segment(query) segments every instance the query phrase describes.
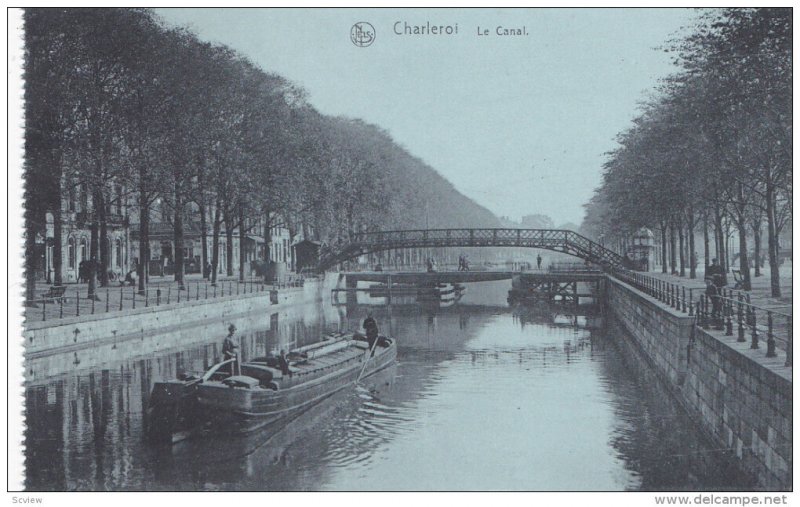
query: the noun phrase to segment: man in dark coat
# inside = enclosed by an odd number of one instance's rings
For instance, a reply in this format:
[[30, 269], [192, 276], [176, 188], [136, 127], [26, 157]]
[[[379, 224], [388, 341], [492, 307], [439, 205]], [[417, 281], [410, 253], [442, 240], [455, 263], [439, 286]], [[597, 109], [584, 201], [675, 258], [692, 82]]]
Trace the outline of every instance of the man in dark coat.
[[378, 326], [376, 321], [370, 312], [364, 321], [363, 325], [370, 348], [372, 348], [373, 345], [378, 336], [379, 332]]
[[713, 258], [711, 264], [707, 269], [704, 278], [707, 280], [711, 280], [714, 285], [718, 288], [724, 286], [724, 276], [725, 274], [723, 268], [718, 263], [717, 259]]

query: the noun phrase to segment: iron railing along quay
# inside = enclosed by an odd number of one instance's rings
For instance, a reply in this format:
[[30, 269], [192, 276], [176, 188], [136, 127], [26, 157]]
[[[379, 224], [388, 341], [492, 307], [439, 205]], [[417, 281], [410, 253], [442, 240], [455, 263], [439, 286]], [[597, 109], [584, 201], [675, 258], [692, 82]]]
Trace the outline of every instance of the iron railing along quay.
[[251, 279], [240, 282], [236, 280], [219, 281], [215, 284], [208, 281], [198, 282], [186, 282], [182, 291], [174, 284], [150, 284], [142, 294], [136, 286], [121, 286], [117, 288], [96, 288], [94, 298], [89, 297], [88, 286], [64, 291], [62, 297], [42, 297], [26, 302], [25, 315], [26, 322], [38, 322], [142, 308], [241, 295], [302, 286], [305, 280], [299, 278], [277, 281], [273, 284], [265, 284], [261, 279]]
[[750, 337], [750, 349], [760, 349], [761, 336], [766, 336], [766, 357], [776, 357], [778, 349], [786, 351], [786, 366], [792, 366], [792, 315], [769, 308], [765, 308], [751, 303], [751, 295], [745, 292], [726, 288], [720, 288], [720, 294], [709, 296], [701, 289], [697, 290], [669, 282], [659, 278], [625, 270], [615, 270], [612, 275], [642, 291], [674, 309], [690, 316], [696, 317], [696, 325], [707, 330], [712, 329], [724, 332], [725, 336], [733, 336], [735, 326], [738, 342], [746, 342], [746, 335]]

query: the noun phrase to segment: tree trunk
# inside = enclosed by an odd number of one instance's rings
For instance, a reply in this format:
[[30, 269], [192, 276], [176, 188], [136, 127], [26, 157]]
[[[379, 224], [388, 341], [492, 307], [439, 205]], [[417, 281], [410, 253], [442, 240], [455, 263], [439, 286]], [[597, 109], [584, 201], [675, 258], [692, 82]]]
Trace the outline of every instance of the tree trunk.
[[724, 222], [724, 247], [725, 251], [724, 260], [724, 270], [726, 274], [730, 272], [731, 262], [731, 249], [727, 242], [730, 238], [731, 234], [730, 220], [726, 219]]
[[767, 181], [766, 190], [766, 206], [769, 256], [771, 297], [781, 297], [778, 256], [776, 227], [775, 208], [775, 192], [772, 184]]
[[214, 216], [212, 236], [212, 262], [211, 260], [212, 268], [211, 277], [212, 285], [216, 284], [217, 280], [219, 261], [219, 243], [221, 222], [220, 211], [220, 202], [217, 200], [214, 212]]
[[685, 237], [684, 230], [681, 223], [677, 228], [678, 232], [679, 244], [679, 252], [680, 276], [685, 277], [686, 273], [685, 264], [686, 260], [685, 251]]
[[226, 272], [227, 276], [233, 276], [233, 221], [229, 211], [224, 211], [224, 219], [226, 230]]
[[709, 265], [710, 259], [710, 249], [708, 229], [708, 219], [707, 214], [704, 214], [703, 219], [703, 231], [704, 253], [704, 274], [707, 270]]
[[[140, 295], [145, 295], [146, 291], [147, 273], [149, 268], [148, 263], [150, 257], [149, 252], [149, 205], [147, 195], [143, 188], [139, 188], [139, 229], [139, 257], [137, 267], [138, 291]], [[140, 168], [140, 182], [144, 174], [144, 170]]]
[[270, 283], [269, 276], [270, 254], [271, 243], [270, 212], [268, 209], [265, 213], [264, 226], [264, 238], [265, 242], [264, 247], [264, 269], [263, 274], [265, 283]]
[[677, 274], [677, 265], [675, 235], [675, 229], [674, 225], [670, 225], [669, 229], [670, 235], [669, 239], [670, 245], [670, 274]]
[[60, 192], [55, 198], [55, 204], [53, 210], [54, 240], [53, 253], [53, 269], [54, 271], [53, 284], [57, 286], [63, 285], [63, 261], [62, 242], [63, 238], [62, 229], [62, 222], [61, 199]]
[[201, 196], [199, 200], [201, 246], [202, 251], [201, 256], [201, 272], [204, 279], [208, 279], [210, 275], [207, 269], [208, 263], [208, 254], [207, 250], [208, 248], [207, 231], [206, 212], [204, 196], [201, 188], [200, 192]]
[[754, 265], [754, 277], [761, 277], [761, 223], [760, 219], [756, 220], [752, 223], [752, 227], [754, 236], [754, 257], [755, 257], [753, 261]]
[[239, 250], [239, 281], [244, 283], [245, 277], [245, 243], [246, 245], [244, 226], [244, 207], [241, 202], [238, 207], [238, 225], [240, 241]]
[[715, 228], [716, 250], [716, 256], [719, 264], [722, 268], [723, 272], [727, 274], [727, 268], [725, 260], [726, 256], [725, 247], [725, 237], [722, 222], [722, 216], [717, 208], [715, 210]]
[[739, 251], [740, 259], [739, 266], [742, 278], [743, 278], [742, 286], [743, 290], [747, 291], [751, 290], [751, 281], [750, 277], [748, 257], [746, 236], [747, 230], [745, 216], [740, 216], [736, 221], [739, 238]]
[[96, 208], [97, 202], [93, 198], [93, 205], [94, 211], [91, 215], [90, 236], [90, 251], [89, 255], [90, 259], [90, 263], [88, 287], [88, 298], [95, 298], [96, 288], [96, 282], [98, 262], [98, 255], [99, 225], [97, 219], [97, 213]]
[[175, 188], [175, 204], [173, 229], [174, 235], [174, 254], [175, 258], [174, 267], [174, 279], [178, 284], [178, 290], [184, 290], [184, 242], [183, 219], [183, 204], [181, 192], [178, 189], [178, 184], [176, 181]]
[[31, 201], [31, 196], [28, 195], [26, 201], [25, 225], [25, 297], [26, 305], [33, 306], [37, 306], [34, 302], [35, 297], [37, 256], [36, 247], [36, 236], [38, 229], [38, 222], [34, 216], [36, 214], [34, 210], [35, 206]]
[[98, 216], [99, 228], [99, 279], [101, 287], [108, 287], [109, 283], [108, 269], [109, 265], [108, 230], [106, 207], [106, 201], [104, 193], [101, 188], [97, 193], [98, 201], [95, 207]]
[[693, 210], [690, 210], [689, 214], [687, 231], [688, 237], [689, 262], [690, 268], [690, 279], [696, 279], [697, 255], [695, 248], [695, 225], [696, 227], [695, 216]]

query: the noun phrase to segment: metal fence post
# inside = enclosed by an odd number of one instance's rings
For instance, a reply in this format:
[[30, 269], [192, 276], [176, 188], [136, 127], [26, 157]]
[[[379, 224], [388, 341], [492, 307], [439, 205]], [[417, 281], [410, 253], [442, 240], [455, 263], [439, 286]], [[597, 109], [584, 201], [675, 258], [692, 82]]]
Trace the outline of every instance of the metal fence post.
[[773, 315], [771, 311], [767, 312], [768, 319], [767, 342], [767, 357], [776, 357], [776, 344], [773, 332]]
[[685, 286], [681, 288], [681, 296], [682, 301], [681, 308], [682, 312], [685, 313], [687, 312], [686, 297], [686, 291]]
[[43, 321], [46, 321], [46, 298], [42, 300], [42, 317]]
[[792, 324], [792, 318], [790, 315], [787, 319], [788, 334], [787, 335], [787, 348], [786, 352], [787, 356], [785, 366], [790, 367], [792, 366], [792, 353], [793, 347]]
[[706, 296], [702, 293], [699, 298], [698, 305], [698, 316], [700, 323], [700, 327], [707, 330], [708, 326], [707, 317], [705, 305], [706, 305]]
[[146, 289], [145, 292], [145, 307], [148, 307], [149, 305], [149, 289]]
[[120, 301], [119, 310], [122, 311], [123, 309], [124, 291], [124, 287], [123, 285], [120, 289]]
[[725, 311], [726, 322], [725, 323], [725, 336], [733, 336], [733, 323], [732, 318], [733, 314], [732, 301], [730, 298], [726, 298], [723, 302]]
[[59, 299], [59, 317], [60, 319], [63, 318], [63, 313], [64, 299], [63, 297]]
[[80, 316], [80, 290], [76, 290], [76, 316]]
[[177, 303], [180, 303], [181, 292], [180, 287], [177, 294]]
[[219, 297], [224, 297], [225, 295], [225, 282], [223, 281], [221, 285], [221, 296]]
[[738, 332], [737, 342], [745, 342], [744, 316], [743, 297], [741, 293], [738, 296], [737, 306]]
[[109, 310], [109, 289], [107, 289], [106, 292], [106, 310], [105, 310], [108, 314]]
[[759, 340], [757, 328], [757, 319], [754, 311], [752, 311], [751, 330], [751, 344], [750, 349], [759, 349]]
[[96, 292], [96, 290], [91, 296], [91, 314], [93, 315], [95, 312]]
[[695, 315], [694, 310], [693, 290], [691, 287], [689, 290], [689, 316], [691, 316]]

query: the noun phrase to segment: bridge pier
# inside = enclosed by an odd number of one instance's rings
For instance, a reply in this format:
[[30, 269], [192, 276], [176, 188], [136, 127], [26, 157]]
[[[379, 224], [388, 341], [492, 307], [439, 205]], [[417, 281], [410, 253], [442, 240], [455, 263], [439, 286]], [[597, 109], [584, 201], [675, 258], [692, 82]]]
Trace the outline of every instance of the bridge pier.
[[[512, 288], [509, 292], [509, 300], [524, 300], [558, 301], [579, 305], [580, 298], [600, 298], [604, 275], [598, 272], [549, 272], [547, 273], [520, 273], [512, 276]], [[592, 286], [593, 290], [586, 292], [580, 292], [579, 284]]]

